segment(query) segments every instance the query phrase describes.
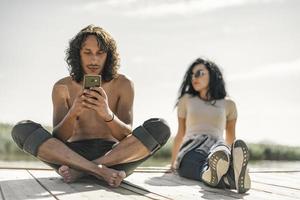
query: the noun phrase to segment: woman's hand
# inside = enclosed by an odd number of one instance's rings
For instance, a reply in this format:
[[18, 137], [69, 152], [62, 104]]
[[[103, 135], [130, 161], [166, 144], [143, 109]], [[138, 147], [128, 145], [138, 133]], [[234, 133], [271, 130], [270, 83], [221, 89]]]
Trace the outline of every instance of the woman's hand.
[[171, 164], [170, 169], [172, 173], [177, 173], [177, 170], [174, 164]]
[[108, 105], [108, 98], [103, 88], [101, 87], [94, 87], [87, 90], [86, 88], [83, 92], [84, 95], [82, 96], [84, 97], [83, 102], [83, 106], [89, 109], [93, 109], [104, 121], [110, 121], [113, 117], [113, 113], [110, 109]]

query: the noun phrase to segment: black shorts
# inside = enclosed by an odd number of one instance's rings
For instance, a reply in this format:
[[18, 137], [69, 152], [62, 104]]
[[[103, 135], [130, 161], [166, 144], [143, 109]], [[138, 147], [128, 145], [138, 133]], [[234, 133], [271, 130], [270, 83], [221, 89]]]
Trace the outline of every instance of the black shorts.
[[[104, 139], [89, 139], [85, 140], [82, 140], [73, 142], [69, 142], [65, 143], [67, 146], [75, 152], [82, 156], [88, 160], [92, 161], [103, 156], [113, 148], [117, 143], [118, 142], [111, 141]], [[110, 168], [112, 168], [118, 170], [123, 170], [128, 175], [132, 173], [141, 163], [145, 161], [148, 157], [145, 158], [137, 161], [110, 166]]]

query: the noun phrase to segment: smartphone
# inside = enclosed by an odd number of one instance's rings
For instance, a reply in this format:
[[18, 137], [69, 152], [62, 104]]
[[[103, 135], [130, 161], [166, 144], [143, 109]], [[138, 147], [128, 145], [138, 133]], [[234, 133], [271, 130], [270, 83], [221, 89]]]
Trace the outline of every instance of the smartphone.
[[90, 89], [92, 87], [101, 87], [101, 75], [84, 75], [83, 85], [84, 89]]

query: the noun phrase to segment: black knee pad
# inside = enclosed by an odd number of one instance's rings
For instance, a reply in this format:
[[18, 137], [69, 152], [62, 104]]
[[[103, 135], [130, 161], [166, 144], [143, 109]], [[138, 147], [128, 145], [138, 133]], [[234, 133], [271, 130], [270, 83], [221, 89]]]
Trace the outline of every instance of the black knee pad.
[[133, 131], [133, 135], [138, 139], [148, 148], [151, 153], [152, 154], [162, 147], [168, 140], [170, 136], [170, 129], [167, 123], [164, 119], [156, 118], [152, 118], [142, 123], [144, 124], [138, 127]]
[[48, 131], [47, 131], [39, 124], [29, 120], [23, 120], [15, 125], [12, 130], [11, 134], [13, 139], [18, 146], [23, 150], [35, 156], [37, 155], [37, 152], [40, 145], [48, 139], [53, 137], [52, 136]]

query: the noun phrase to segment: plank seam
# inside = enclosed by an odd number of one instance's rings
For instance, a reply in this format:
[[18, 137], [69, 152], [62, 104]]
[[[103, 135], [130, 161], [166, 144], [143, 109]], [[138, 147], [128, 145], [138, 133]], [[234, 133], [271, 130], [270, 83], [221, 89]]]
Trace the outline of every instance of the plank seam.
[[[137, 169], [133, 171], [135, 172], [133, 173], [172, 173], [172, 171], [171, 170], [159, 169]], [[52, 171], [55, 169], [49, 168], [43, 168], [27, 167], [0, 167], [0, 169], [18, 170], [41, 170]]]
[[5, 200], [4, 194], [3, 191], [1, 187], [1, 184], [0, 186], [0, 191], [2, 199]]
[[45, 186], [34, 176], [33, 175], [29, 170], [26, 170], [37, 182], [39, 184], [48, 192], [49, 192], [49, 194], [53, 196], [56, 200], [60, 200], [55, 196], [57, 195], [55, 195]]
[[296, 197], [294, 196], [289, 195], [278, 193], [279, 192], [274, 192], [268, 191], [263, 189], [251, 188], [251, 190], [257, 191], [269, 194], [278, 195], [279, 196], [286, 197], [294, 199]]
[[[133, 171], [136, 173], [172, 173], [172, 171], [168, 169], [149, 169], [143, 168], [139, 169], [139, 168]], [[250, 174], [261, 173], [296, 173], [300, 172], [300, 170], [265, 170], [267, 171], [261, 170], [263, 171], [249, 171]], [[26, 167], [28, 168], [20, 167], [0, 167], [0, 169], [4, 169], [19, 170], [44, 170], [51, 171], [55, 169], [47, 168], [42, 168]]]
[[[121, 185], [119, 186], [125, 189], [140, 195], [145, 196], [143, 193], [136, 191], [139, 190], [143, 190], [144, 191], [150, 193], [148, 194], [153, 194], [163, 198], [166, 199], [172, 200], [172, 199], [162, 195], [148, 190], [141, 187], [138, 187], [134, 185], [127, 181], [123, 181], [124, 185], [127, 185], [134, 188], [134, 189], [131, 189], [127, 187], [125, 187]], [[156, 200], [158, 199], [152, 197], [146, 196], [148, 198]], [[136, 189], [137, 189], [137, 190], [133, 190]]]
[[0, 167], [0, 169], [16, 170], [53, 170], [55, 169], [47, 168], [32, 168], [28, 167], [30, 168], [18, 167]]
[[256, 171], [248, 172], [252, 174], [257, 173], [296, 173], [300, 172], [300, 170], [270, 170], [266, 171]]
[[287, 186], [280, 185], [268, 183], [257, 181], [253, 181], [252, 179], [252, 182], [254, 182], [262, 184], [269, 185], [273, 186], [280, 187], [288, 189], [296, 190], [299, 191], [300, 189], [299, 188], [295, 188]]

